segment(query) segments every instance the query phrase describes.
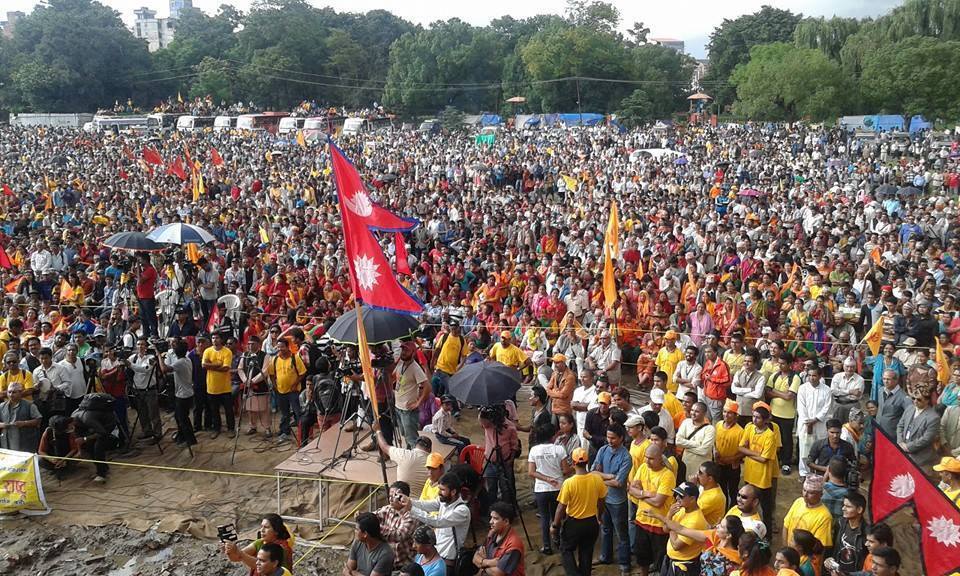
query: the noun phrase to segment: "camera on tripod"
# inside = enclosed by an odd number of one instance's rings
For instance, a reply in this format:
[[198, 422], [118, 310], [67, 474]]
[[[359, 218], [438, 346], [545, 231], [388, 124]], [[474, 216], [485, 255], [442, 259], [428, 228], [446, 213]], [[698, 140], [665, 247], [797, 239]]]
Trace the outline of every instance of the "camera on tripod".
[[855, 460], [846, 460], [847, 471], [844, 479], [847, 487], [852, 490], [858, 490], [861, 482], [861, 475], [859, 467], [859, 463]]
[[130, 357], [134, 350], [125, 347], [121, 345], [117, 345], [112, 348], [112, 350], [120, 361], [126, 361]]
[[170, 348], [169, 344], [165, 339], [161, 338], [150, 338], [148, 341], [148, 351], [153, 353], [162, 354], [166, 353]]

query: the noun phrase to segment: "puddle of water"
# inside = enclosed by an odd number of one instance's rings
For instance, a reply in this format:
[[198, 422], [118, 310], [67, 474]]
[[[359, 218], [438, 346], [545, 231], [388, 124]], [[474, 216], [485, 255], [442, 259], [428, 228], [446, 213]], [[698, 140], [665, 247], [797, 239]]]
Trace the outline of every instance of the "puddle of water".
[[171, 558], [172, 557], [173, 551], [172, 547], [168, 547], [160, 550], [154, 554], [151, 555], [144, 558], [144, 562], [153, 563], [157, 563], [162, 562]]
[[133, 576], [135, 572], [134, 570], [137, 563], [137, 557], [132, 557], [121, 567], [112, 571], [108, 572], [107, 576]]

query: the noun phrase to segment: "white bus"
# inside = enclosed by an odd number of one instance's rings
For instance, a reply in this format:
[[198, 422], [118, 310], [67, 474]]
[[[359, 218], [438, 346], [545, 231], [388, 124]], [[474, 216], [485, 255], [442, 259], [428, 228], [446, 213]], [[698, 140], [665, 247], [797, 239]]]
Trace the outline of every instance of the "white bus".
[[218, 116], [214, 119], [214, 123], [213, 127], [214, 131], [228, 131], [236, 128], [237, 122], [237, 118], [230, 116]]
[[277, 133], [280, 134], [289, 134], [294, 133], [303, 128], [305, 124], [305, 118], [290, 117], [280, 118]]
[[199, 116], [186, 115], [178, 117], [176, 127], [178, 131], [186, 131], [201, 130], [214, 127], [215, 118], [211, 116]]
[[162, 129], [161, 120], [154, 116], [96, 116], [91, 123], [91, 131], [102, 132], [112, 131], [116, 133], [123, 132], [134, 132], [139, 133], [143, 132], [158, 131]]

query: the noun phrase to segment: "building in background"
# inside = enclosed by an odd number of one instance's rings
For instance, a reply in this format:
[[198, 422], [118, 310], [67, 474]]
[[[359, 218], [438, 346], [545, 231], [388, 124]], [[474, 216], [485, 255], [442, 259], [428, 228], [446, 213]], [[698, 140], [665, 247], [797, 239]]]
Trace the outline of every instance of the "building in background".
[[676, 50], [677, 52], [684, 53], [685, 49], [685, 44], [683, 40], [681, 40], [670, 38], [649, 38], [648, 42], [656, 44]]
[[692, 86], [694, 90], [698, 90], [702, 89], [701, 82], [705, 76], [708, 70], [708, 65], [709, 61], [705, 59], [699, 59], [693, 71], [692, 80]]
[[182, 11], [193, 7], [193, 0], [169, 0], [169, 18], [174, 20], [179, 19], [181, 12]]
[[12, 37], [17, 21], [25, 16], [24, 12], [16, 11], [8, 11], [6, 14], [6, 20], [0, 22], [0, 32], [4, 36], [8, 38]]
[[[136, 38], [146, 41], [150, 52], [156, 51], [169, 45], [175, 34], [176, 18], [156, 18], [156, 11], [145, 7], [142, 7], [134, 11], [135, 17], [133, 32]], [[171, 10], [174, 2], [189, 3], [191, 0], [171, 0]]]

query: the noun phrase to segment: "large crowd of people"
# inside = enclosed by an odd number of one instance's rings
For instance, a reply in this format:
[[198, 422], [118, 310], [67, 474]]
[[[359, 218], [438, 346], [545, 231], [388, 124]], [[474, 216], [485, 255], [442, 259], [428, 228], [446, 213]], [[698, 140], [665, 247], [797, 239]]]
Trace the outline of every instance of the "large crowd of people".
[[[610, 127], [500, 130], [491, 144], [468, 135], [387, 130], [339, 140], [382, 206], [422, 223], [409, 237], [401, 281], [425, 303], [417, 337], [378, 347], [381, 414], [368, 447], [399, 463], [387, 506], [359, 517], [344, 574], [523, 574], [527, 550], [512, 523], [526, 506], [538, 510], [540, 553], [559, 553], [567, 576], [590, 574], [594, 564], [616, 564], [622, 574], [896, 574], [901, 562], [889, 526], [872, 522], [860, 482], [870, 477], [875, 430], [882, 427], [955, 503], [960, 502], [960, 337], [957, 143], [930, 132], [905, 141], [886, 134], [868, 140], [825, 126], [748, 124], [620, 131]], [[160, 442], [168, 431], [185, 447], [225, 434], [270, 437], [281, 448], [302, 445], [332, 420], [318, 402], [333, 387], [344, 419], [366, 403], [357, 392], [356, 349], [332, 347], [324, 333], [353, 303], [327, 149], [261, 133], [195, 132], [158, 138], [38, 128], [0, 127], [0, 262], [4, 299], [0, 337], [0, 447], [38, 452], [50, 472], [64, 478], [83, 466], [56, 457], [86, 454], [98, 460], [139, 442]], [[474, 412], [448, 395], [447, 381], [465, 365], [489, 358], [520, 369], [526, 384], [518, 400], [478, 411], [482, 439], [464, 437], [462, 418]], [[113, 232], [152, 229], [176, 221], [209, 230], [216, 242], [134, 255], [101, 244]], [[259, 548], [225, 550], [255, 574], [287, 574], [290, 550], [279, 535]], [[603, 302], [604, 233], [614, 201], [620, 213], [615, 305]], [[803, 495], [777, 518], [777, 487], [797, 481]], [[205, 179], [200, 190], [164, 166], [183, 160]], [[451, 463], [435, 451], [425, 429], [456, 449]], [[517, 501], [519, 476], [532, 483], [532, 501]], [[863, 340], [876, 325], [883, 342], [876, 353]], [[157, 149], [165, 164], [144, 162], [143, 148]], [[489, 521], [486, 538], [471, 536], [471, 528]], [[109, 466], [100, 462], [94, 480], [107, 482]], [[271, 519], [264, 535], [287, 530]], [[382, 247], [396, 261], [392, 234]]]

